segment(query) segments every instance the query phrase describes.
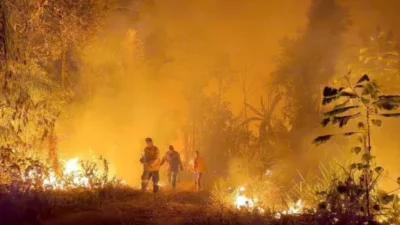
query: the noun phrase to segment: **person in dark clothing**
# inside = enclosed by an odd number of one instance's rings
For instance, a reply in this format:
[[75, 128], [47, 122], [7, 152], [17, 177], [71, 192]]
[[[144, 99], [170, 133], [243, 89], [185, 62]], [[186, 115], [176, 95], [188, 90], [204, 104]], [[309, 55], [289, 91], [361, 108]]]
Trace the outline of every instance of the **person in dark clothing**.
[[159, 150], [155, 145], [154, 147], [153, 142], [151, 138], [146, 138], [146, 148], [145, 148], [141, 158], [140, 161], [143, 165], [143, 173], [141, 178], [142, 180], [142, 191], [146, 191], [147, 189], [148, 183], [150, 179], [152, 179], [153, 185], [153, 192], [158, 192], [159, 188], [158, 184], [159, 180], [160, 159], [159, 158]]
[[176, 183], [179, 170], [180, 168], [182, 172], [183, 170], [183, 166], [181, 161], [180, 154], [176, 151], [172, 145], [171, 146], [170, 144], [169, 149], [163, 158], [161, 162], [161, 166], [166, 162], [167, 162], [169, 166], [168, 169], [168, 179], [171, 184], [173, 189], [175, 190], [176, 186]]

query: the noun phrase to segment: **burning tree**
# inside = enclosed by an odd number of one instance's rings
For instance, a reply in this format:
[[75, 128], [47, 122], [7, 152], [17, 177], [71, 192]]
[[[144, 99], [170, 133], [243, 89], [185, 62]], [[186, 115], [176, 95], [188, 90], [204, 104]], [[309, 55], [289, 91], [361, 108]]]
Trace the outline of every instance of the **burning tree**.
[[[369, 220], [373, 219], [372, 209], [378, 212], [381, 208], [381, 204], [386, 204], [392, 201], [394, 197], [386, 194], [371, 197], [371, 191], [376, 190], [376, 186], [383, 172], [383, 168], [376, 165], [374, 161], [375, 157], [371, 153], [372, 147], [371, 140], [372, 134], [371, 132], [372, 126], [380, 127], [382, 124], [382, 118], [393, 117], [400, 117], [400, 113], [391, 112], [400, 107], [400, 95], [382, 95], [376, 82], [371, 80], [368, 75], [364, 75], [358, 80], [356, 84], [352, 84], [350, 80], [350, 72], [343, 78], [347, 86], [338, 88], [329, 87], [325, 87], [323, 91], [323, 100], [322, 104], [325, 106], [331, 103], [336, 103], [331, 109], [323, 113], [324, 118], [321, 123], [324, 127], [330, 124], [337, 125], [341, 128], [345, 127], [349, 122], [353, 120], [357, 121], [357, 129], [341, 133], [323, 135], [316, 138], [313, 142], [317, 145], [324, 143], [329, 140], [334, 136], [358, 136], [359, 145], [352, 148], [352, 152], [356, 154], [362, 153], [360, 162], [351, 164], [347, 180], [338, 183], [337, 190], [340, 194], [346, 195], [346, 208], [342, 210], [350, 212], [354, 212], [358, 200], [363, 198], [365, 203], [358, 202], [361, 206], [363, 213], [367, 216]], [[358, 180], [353, 177], [354, 170], [361, 171]], [[328, 194], [324, 192], [319, 194]], [[331, 205], [332, 208], [336, 206]]]

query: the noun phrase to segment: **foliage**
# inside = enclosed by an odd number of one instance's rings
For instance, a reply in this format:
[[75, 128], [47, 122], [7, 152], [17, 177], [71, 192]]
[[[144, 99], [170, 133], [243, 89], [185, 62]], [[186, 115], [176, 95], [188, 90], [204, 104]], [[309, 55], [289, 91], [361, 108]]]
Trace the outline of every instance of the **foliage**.
[[311, 6], [308, 12], [308, 23], [303, 32], [291, 39], [286, 38], [282, 42], [282, 52], [277, 61], [277, 69], [274, 73], [274, 78], [277, 86], [279, 86], [283, 93], [283, 101], [286, 105], [283, 111], [283, 115], [289, 119], [291, 130], [286, 136], [288, 140], [291, 150], [295, 152], [304, 150], [302, 144], [304, 136], [310, 134], [314, 128], [312, 123], [319, 114], [319, 98], [314, 94], [318, 92], [321, 84], [328, 82], [335, 72], [335, 62], [337, 61], [340, 47], [342, 43], [342, 36], [349, 24], [347, 10], [334, 0], [318, 1], [319, 0], [311, 1]]
[[342, 133], [330, 134], [317, 137], [313, 142], [317, 145], [324, 143], [333, 137], [338, 135], [349, 136], [358, 136], [359, 145], [352, 148], [353, 153], [360, 156], [360, 161], [349, 165], [349, 168], [344, 169], [345, 175], [340, 178], [331, 179], [333, 183], [327, 187], [330, 188], [316, 194], [322, 194], [327, 197], [325, 203], [320, 203], [327, 209], [338, 214], [356, 213], [361, 212], [370, 219], [373, 217], [371, 211], [375, 214], [379, 214], [384, 205], [376, 194], [378, 192], [377, 188], [377, 184], [383, 173], [383, 168], [379, 166], [375, 165], [374, 157], [371, 153], [372, 148], [371, 139], [371, 126], [381, 127], [383, 117], [397, 117], [398, 113], [390, 112], [399, 108], [400, 98], [396, 95], [382, 95], [376, 82], [371, 80], [368, 75], [364, 75], [359, 79], [355, 85], [351, 84], [349, 74], [343, 78], [348, 86], [339, 88], [325, 87], [323, 93], [323, 105], [336, 104], [329, 110], [324, 112], [323, 126], [330, 124], [337, 125], [341, 128], [345, 127], [351, 121], [357, 121], [356, 129]]
[[378, 79], [384, 86], [385, 90], [395, 90], [399, 88], [395, 83], [398, 81], [399, 75], [400, 62], [399, 49], [398, 43], [394, 40], [392, 32], [386, 32], [382, 31], [378, 26], [374, 33], [367, 38], [364, 38], [364, 42], [362, 47], [359, 50], [357, 58], [356, 63], [349, 65], [355, 73], [360, 74], [368, 74], [372, 75]]

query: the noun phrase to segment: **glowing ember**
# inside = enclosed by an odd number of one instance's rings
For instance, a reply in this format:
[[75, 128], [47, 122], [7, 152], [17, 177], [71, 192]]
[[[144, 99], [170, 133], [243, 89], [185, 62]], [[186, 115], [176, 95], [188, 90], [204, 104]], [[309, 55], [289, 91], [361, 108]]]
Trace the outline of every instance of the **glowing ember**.
[[69, 175], [70, 175], [75, 172], [79, 171], [80, 168], [78, 163], [79, 159], [78, 158], [74, 158], [70, 160], [69, 160], [65, 163], [65, 167], [64, 174]]
[[298, 200], [295, 204], [290, 205], [288, 210], [287, 211], [283, 211], [282, 214], [298, 214], [302, 213], [302, 208], [303, 210], [302, 204], [302, 200]]
[[[78, 187], [90, 187], [88, 178], [83, 176], [81, 167], [79, 164], [79, 158], [74, 158], [63, 162], [64, 169], [62, 175], [62, 179], [56, 176], [55, 172], [50, 172], [47, 177], [43, 178], [43, 188], [58, 189], [65, 190], [63, 189]], [[34, 178], [38, 176], [36, 171], [30, 171], [28, 177], [30, 179], [35, 180]]]
[[237, 209], [248, 208], [250, 209], [254, 207], [254, 204], [252, 200], [244, 196], [237, 196], [235, 200], [235, 204], [237, 208]]

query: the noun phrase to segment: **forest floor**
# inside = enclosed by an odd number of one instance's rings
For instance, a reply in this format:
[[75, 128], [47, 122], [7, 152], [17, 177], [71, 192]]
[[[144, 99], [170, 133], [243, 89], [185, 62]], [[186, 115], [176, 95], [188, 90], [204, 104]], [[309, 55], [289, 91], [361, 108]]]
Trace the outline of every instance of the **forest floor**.
[[[243, 213], [233, 209], [221, 208], [212, 203], [210, 191], [195, 191], [191, 188], [182, 188], [175, 191], [163, 189], [155, 195], [151, 191], [144, 193], [137, 189], [127, 188], [109, 188], [111, 189], [93, 190], [54, 191], [0, 196], [0, 225], [7, 225], [128, 225], [168, 225], [199, 224], [203, 225], [210, 224], [227, 224], [272, 225], [295, 224], [283, 218], [279, 220], [275, 219], [271, 214], [262, 215], [250, 213]], [[291, 220], [294, 218], [286, 218]]]
[[157, 194], [149, 193], [138, 193], [124, 200], [110, 201], [93, 207], [89, 207], [82, 209], [77, 209], [73, 211], [61, 212], [43, 220], [43, 224], [50, 225], [107, 225], [115, 224], [122, 225], [143, 225], [158, 224], [162, 225], [169, 224], [173, 225], [184, 224], [213, 224], [210, 220], [216, 218], [208, 218], [213, 214], [211, 208], [208, 203], [209, 195], [207, 192], [175, 192], [169, 191], [167, 192], [161, 192]]

